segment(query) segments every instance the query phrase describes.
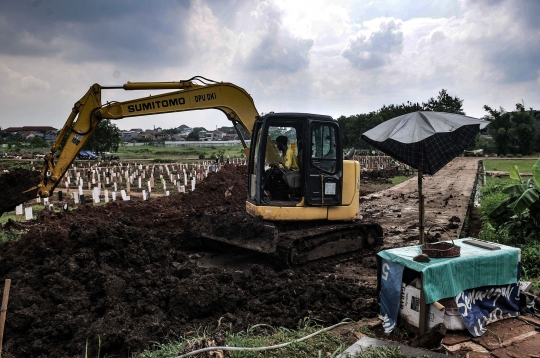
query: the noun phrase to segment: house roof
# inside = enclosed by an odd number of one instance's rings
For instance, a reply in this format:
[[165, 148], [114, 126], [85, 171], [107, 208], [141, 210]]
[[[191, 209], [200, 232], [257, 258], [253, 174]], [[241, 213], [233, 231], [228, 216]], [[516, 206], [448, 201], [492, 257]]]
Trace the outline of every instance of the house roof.
[[18, 132], [37, 131], [41, 131], [39, 132], [48, 131], [59, 131], [55, 128], [50, 126], [24, 126], [20, 127], [9, 127], [3, 130], [6, 132]]

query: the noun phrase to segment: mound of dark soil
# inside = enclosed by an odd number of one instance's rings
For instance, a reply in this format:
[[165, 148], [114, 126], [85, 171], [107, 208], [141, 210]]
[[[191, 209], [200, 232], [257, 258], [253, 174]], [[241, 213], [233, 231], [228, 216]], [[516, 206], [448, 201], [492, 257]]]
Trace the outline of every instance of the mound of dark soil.
[[212, 174], [192, 193], [141, 201], [114, 202], [104, 206], [81, 206], [76, 210], [66, 213], [42, 212], [36, 221], [21, 224], [28, 232], [21, 240], [0, 246], [0, 282], [7, 278], [12, 280], [3, 347], [3, 357], [83, 357], [88, 340], [90, 356], [97, 356], [98, 339], [102, 340], [100, 356], [125, 357], [148, 348], [155, 342], [177, 338], [204, 325], [216, 329], [219, 320], [224, 327], [241, 330], [258, 323], [294, 327], [304, 317], [318, 318], [329, 324], [347, 317], [354, 319], [375, 316], [378, 309], [373, 288], [366, 289], [349, 279], [332, 275], [332, 268], [321, 263], [293, 269], [279, 270], [269, 265], [250, 265], [241, 270], [225, 267], [202, 267], [198, 261], [201, 255], [199, 245], [184, 234], [190, 224], [188, 217], [198, 210], [244, 211], [247, 187], [246, 168], [226, 164], [221, 171]]
[[[5, 212], [15, 210], [16, 206], [32, 199], [35, 199], [37, 194], [37, 184], [39, 183], [41, 175], [39, 171], [34, 171], [23, 169], [17, 169], [0, 175], [0, 216]], [[35, 188], [32, 190], [28, 189]]]

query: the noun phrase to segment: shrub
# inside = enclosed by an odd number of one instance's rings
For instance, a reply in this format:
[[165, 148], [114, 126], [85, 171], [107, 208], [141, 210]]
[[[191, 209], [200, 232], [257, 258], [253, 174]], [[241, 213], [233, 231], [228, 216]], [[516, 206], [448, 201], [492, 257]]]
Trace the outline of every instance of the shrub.
[[517, 154], [516, 157], [521, 158], [522, 156], [522, 154]]
[[199, 159], [205, 159], [205, 154], [204, 153], [200, 153], [199, 155]]
[[506, 157], [511, 158], [513, 157], [513, 154], [507, 154]]
[[520, 247], [521, 249], [521, 259], [523, 270], [524, 275], [523, 275], [525, 279], [530, 280], [530, 279], [540, 277], [540, 267], [537, 262], [540, 262], [540, 242], [536, 241], [537, 242], [530, 242], [526, 245]]

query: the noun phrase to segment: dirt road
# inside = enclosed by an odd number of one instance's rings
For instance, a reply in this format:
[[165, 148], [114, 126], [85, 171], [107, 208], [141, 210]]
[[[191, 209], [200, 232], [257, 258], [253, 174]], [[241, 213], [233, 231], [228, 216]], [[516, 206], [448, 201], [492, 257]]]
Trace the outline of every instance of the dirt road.
[[[478, 158], [458, 157], [451, 162], [433, 176], [425, 176], [423, 180], [423, 193], [425, 197], [425, 223], [426, 231], [432, 227], [431, 233], [439, 233], [443, 239], [449, 239], [444, 230], [453, 238], [458, 238], [467, 213], [468, 203], [474, 186], [478, 163]], [[361, 198], [362, 214], [364, 218], [376, 221], [383, 227], [385, 233], [384, 248], [396, 247], [417, 244], [419, 236], [418, 223], [418, 181], [416, 177], [394, 187]]]

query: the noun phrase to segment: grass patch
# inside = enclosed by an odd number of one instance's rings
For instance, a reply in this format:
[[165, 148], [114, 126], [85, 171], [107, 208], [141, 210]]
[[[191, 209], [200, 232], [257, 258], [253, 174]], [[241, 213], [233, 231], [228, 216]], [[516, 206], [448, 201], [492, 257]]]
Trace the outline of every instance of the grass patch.
[[[232, 357], [245, 358], [271, 357], [275, 358], [296, 357], [335, 357], [343, 351], [354, 342], [343, 336], [324, 332], [301, 342], [297, 342], [281, 348], [257, 352], [253, 351], [232, 351]], [[227, 331], [223, 333], [226, 345], [232, 347], [249, 347], [254, 348], [271, 346], [297, 340], [324, 328], [308, 319], [303, 319], [298, 329], [278, 328], [263, 324], [251, 326], [245, 331], [237, 332]], [[155, 345], [154, 349], [141, 353], [141, 358], [167, 358], [177, 357], [184, 346], [188, 343], [189, 339], [185, 338], [179, 342]], [[201, 340], [211, 338], [206, 334], [199, 332], [198, 336], [190, 339]]]
[[486, 171], [498, 171], [509, 172], [514, 165], [518, 165], [521, 173], [528, 174], [532, 174], [532, 166], [536, 163], [537, 159], [520, 159], [506, 160], [502, 160], [496, 159], [498, 160], [484, 160], [484, 167]]
[[18, 231], [11, 230], [9, 231], [2, 231], [4, 230], [0, 231], [0, 245], [1, 245], [9, 241], [17, 241], [28, 232], [26, 230]]
[[408, 176], [397, 176], [390, 179], [392, 183], [393, 186], [397, 185], [410, 179], [413, 177], [417, 176], [415, 175], [412, 175]]
[[192, 146], [180, 147], [161, 147], [149, 146], [121, 146], [116, 154], [122, 160], [137, 160], [150, 159], [156, 162], [169, 162], [191, 160], [200, 160], [204, 155], [204, 160], [212, 160], [222, 154], [226, 160], [227, 154], [232, 159], [243, 157], [243, 148], [241, 145], [235, 146], [222, 146], [196, 147]]
[[[0, 217], [0, 224], [4, 224], [8, 222], [10, 219], [16, 222], [21, 221], [25, 221], [26, 219], [24, 212], [24, 208], [23, 211], [23, 215], [15, 215], [15, 211], [6, 212], [1, 216]], [[44, 209], [44, 205], [38, 204], [34, 204], [36, 205], [32, 205], [33, 220], [34, 219], [36, 219], [39, 212]]]

